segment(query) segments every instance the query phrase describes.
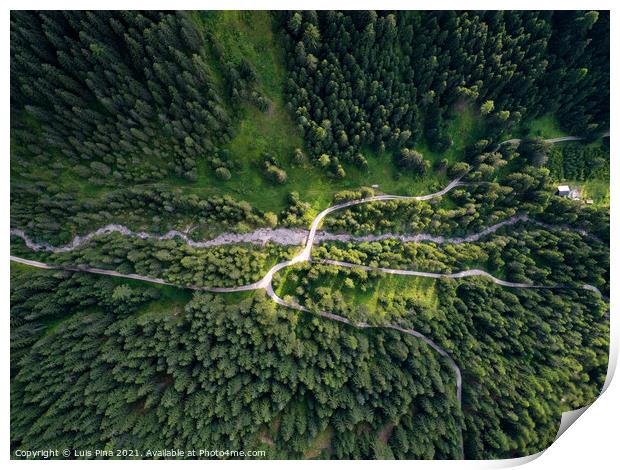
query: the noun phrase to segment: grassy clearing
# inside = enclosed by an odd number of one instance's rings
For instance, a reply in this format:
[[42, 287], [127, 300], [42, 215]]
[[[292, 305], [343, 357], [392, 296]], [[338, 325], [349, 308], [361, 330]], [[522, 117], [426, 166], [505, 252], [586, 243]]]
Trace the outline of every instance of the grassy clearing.
[[[362, 171], [351, 165], [345, 165], [347, 176], [342, 180], [328, 179], [324, 173], [309, 163], [295, 166], [291, 161], [295, 147], [303, 148], [303, 136], [286, 108], [283, 94], [286, 72], [282, 42], [274, 30], [270, 13], [263, 11], [193, 12], [193, 19], [210, 31], [213, 40], [222, 52], [224, 61], [229, 60], [238, 63], [243, 57], [252, 64], [257, 74], [257, 89], [270, 100], [271, 106], [265, 113], [249, 102], [242, 103], [232, 140], [224, 147], [240, 165], [230, 181], [219, 181], [205, 160], [198, 161], [198, 179], [194, 183], [174, 176], [154, 184], [163, 189], [172, 190], [177, 189], [203, 197], [230, 195], [240, 200], [245, 200], [258, 209], [278, 213], [286, 207], [288, 193], [298, 191], [301, 199], [311, 204], [312, 212], [316, 213], [328, 206], [335, 192], [377, 184], [381, 192], [408, 195], [423, 194], [440, 188], [448, 182], [447, 175], [430, 170], [427, 175], [421, 176], [398, 171], [393, 162], [393, 154], [389, 151], [380, 154], [369, 148], [361, 150], [368, 162], [368, 171]], [[424, 143], [417, 147], [433, 164], [444, 158], [452, 162], [459, 160], [464, 146], [476, 140], [482, 131], [482, 121], [473, 107], [467, 105], [462, 111], [454, 111], [454, 119], [450, 124], [449, 132], [455, 142], [445, 154], [432, 153]], [[95, 186], [67, 169], [56, 181], [62, 187], [76, 189], [80, 200], [91, 200], [105, 195], [110, 188]], [[277, 185], [265, 179], [260, 164], [263, 152], [268, 152], [279, 161], [281, 166], [288, 174], [288, 181], [282, 185]], [[213, 48], [207, 45], [210, 64], [216, 84], [223, 90], [224, 81], [220, 62], [213, 53]], [[54, 180], [50, 176], [40, 175], [40, 180]]]
[[[378, 154], [370, 149], [362, 150], [369, 163], [368, 171], [361, 171], [351, 165], [344, 165], [348, 176], [343, 180], [328, 179], [319, 169], [307, 162], [302, 165], [293, 165], [291, 161], [295, 147], [304, 148], [302, 135], [285, 107], [283, 92], [285, 77], [284, 52], [277, 37], [272, 30], [271, 18], [268, 12], [247, 12], [228, 11], [204, 13], [202, 19], [231, 61], [239, 61], [243, 56], [251, 62], [257, 71], [258, 89], [270, 99], [272, 104], [268, 111], [262, 112], [250, 104], [244, 104], [234, 137], [226, 147], [233, 159], [241, 164], [241, 169], [235, 172], [231, 181], [219, 181], [205, 163], [199, 166], [198, 182], [190, 183], [174, 179], [174, 184], [201, 196], [229, 194], [248, 202], [260, 210], [278, 212], [285, 208], [288, 194], [297, 190], [303, 200], [309, 202], [316, 213], [330, 204], [335, 192], [377, 184], [383, 192], [406, 194], [423, 193], [447, 182], [445, 175], [433, 174], [424, 177], [399, 173], [393, 164], [393, 155], [389, 152]], [[265, 179], [260, 164], [264, 151], [277, 158], [282, 168], [287, 172], [288, 180], [284, 185], [277, 185]], [[471, 121], [472, 115], [468, 111], [465, 121], [454, 124], [456, 129]], [[468, 133], [467, 128], [460, 135]]]
[[[345, 296], [346, 301], [354, 305], [365, 304], [372, 313], [382, 313], [384, 309], [381, 304], [389, 305], [395, 298], [399, 298], [415, 300], [417, 303], [429, 307], [436, 307], [438, 304], [438, 300], [435, 290], [436, 279], [422, 277], [391, 275], [387, 275], [375, 281], [364, 291], [358, 288], [349, 289], [341, 285], [338, 287]], [[346, 275], [341, 275], [342, 283], [346, 279]]]
[[[350, 276], [351, 270], [347, 268], [339, 268], [337, 274], [323, 274], [317, 282], [309, 286], [310, 296], [317, 289], [323, 287], [342, 294], [347, 305], [355, 309], [362, 305], [366, 307], [372, 316], [382, 318], [395, 300], [413, 300], [417, 304], [434, 310], [438, 305], [438, 298], [436, 292], [436, 280], [431, 278], [409, 276], [385, 275], [367, 281], [365, 288], [358, 285], [352, 288], [346, 286], [345, 282]], [[276, 289], [277, 294], [281, 297], [288, 295], [298, 297], [295, 290], [298, 286], [297, 282], [292, 279], [294, 270], [290, 268], [282, 273], [282, 281]]]
[[[260, 210], [278, 212], [285, 208], [288, 194], [294, 191], [298, 192], [302, 200], [310, 203], [314, 211], [318, 212], [329, 205], [335, 193], [343, 190], [356, 189], [365, 186], [379, 185], [379, 192], [408, 195], [424, 194], [442, 188], [450, 180], [444, 172], [440, 173], [432, 170], [423, 176], [399, 172], [393, 162], [393, 154], [389, 151], [380, 154], [367, 148], [362, 151], [368, 162], [368, 169], [363, 171], [351, 165], [344, 164], [347, 175], [344, 180], [337, 180], [326, 177], [322, 172], [308, 162], [301, 165], [292, 165], [291, 160], [294, 149], [303, 145], [287, 132], [278, 135], [284, 127], [280, 123], [261, 120], [262, 113], [254, 108], [247, 108], [245, 117], [241, 122], [238, 133], [228, 147], [233, 158], [242, 162], [242, 169], [236, 172], [230, 181], [224, 182], [216, 179], [211, 170], [205, 167], [200, 172], [199, 180], [193, 184], [178, 182], [188, 190], [203, 197], [216, 194], [220, 195], [229, 194], [248, 202]], [[282, 168], [287, 172], [288, 178], [285, 184], [277, 185], [265, 179], [259, 166], [262, 151], [268, 151], [279, 160]], [[430, 159], [434, 162], [448, 156], [436, 154]], [[455, 156], [451, 156], [452, 161], [458, 160]]]
[[33, 272], [38, 269], [39, 268], [37, 268], [12, 261], [10, 261], [10, 271], [11, 273], [16, 272], [26, 272], [30, 271]]
[[227, 58], [237, 63], [244, 57], [254, 65], [260, 81], [261, 89], [273, 98], [281, 93], [281, 86], [285, 71], [283, 60], [283, 51], [279, 44], [279, 39], [273, 34], [272, 19], [269, 12], [265, 11], [208, 11], [198, 13], [202, 19]]
[[594, 205], [610, 207], [610, 185], [609, 180], [593, 179], [584, 181], [572, 181], [572, 180], [560, 182], [568, 185], [572, 188], [579, 188], [581, 195], [581, 200], [592, 199], [594, 204]]
[[535, 137], [552, 138], [565, 136], [569, 134], [561, 129], [558, 119], [553, 114], [546, 114], [537, 118], [528, 120], [522, 124], [517, 133], [517, 137], [523, 138], [526, 137]]
[[433, 152], [429, 147], [428, 143], [424, 141], [414, 147], [414, 148], [419, 151], [434, 164], [445, 158], [451, 163], [463, 160], [463, 154], [465, 147], [475, 142], [484, 136], [485, 130], [485, 123], [472, 103], [470, 103], [458, 108], [453, 109], [448, 117], [449, 121], [448, 132], [453, 141], [451, 147], [444, 153]]

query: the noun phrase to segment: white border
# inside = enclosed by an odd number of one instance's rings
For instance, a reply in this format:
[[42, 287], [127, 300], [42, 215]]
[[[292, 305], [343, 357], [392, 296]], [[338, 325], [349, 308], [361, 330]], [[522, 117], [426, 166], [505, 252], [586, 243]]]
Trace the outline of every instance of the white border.
[[[620, 454], [618, 442], [618, 419], [620, 415], [620, 386], [617, 379], [609, 383], [618, 358], [619, 326], [612, 313], [611, 318], [612, 343], [607, 390], [550, 448], [535, 457], [500, 461], [438, 461], [422, 462], [402, 461], [378, 462], [366, 461], [344, 462], [321, 461], [317, 464], [328, 468], [353, 465], [358, 469], [380, 466], [436, 468], [460, 468], [469, 469], [510, 467], [526, 464], [532, 469], [567, 468], [609, 468], [614, 461], [617, 465]], [[7, 2], [12, 9], [102, 9], [235, 9], [378, 9], [465, 9], [557, 9], [612, 10], [612, 22], [614, 26], [615, 12], [611, 1], [548, 1], [542, 0], [502, 1], [478, 0], [421, 2], [390, 1], [374, 2], [363, 0], [352, 2], [317, 0], [311, 2], [274, 0], [259, 2], [245, 0], [213, 1], [181, 0], [174, 2], [155, 0], [149, 2], [130, 0], [86, 1], [66, 0], [50, 2], [24, 0]], [[10, 181], [9, 162], [10, 122], [9, 9], [3, 9], [2, 14], [4, 51], [2, 140], [6, 151], [2, 207], [2, 255], [8, 269], [9, 243], [9, 193]], [[6, 380], [2, 390], [3, 424], [2, 431], [3, 460], [8, 461], [10, 456], [9, 441], [9, 327], [9, 270], [3, 272], [2, 295], [4, 309], [4, 321], [2, 331], [4, 341], [5, 359], [2, 363], [2, 371]], [[246, 465], [259, 469], [290, 467], [290, 462], [256, 461], [247, 462], [233, 461], [187, 462], [119, 461], [115, 464], [121, 467], [186, 466], [216, 466], [222, 468], [234, 468]], [[60, 461], [32, 462], [15, 460], [7, 463], [17, 468], [41, 465], [51, 469], [84, 466], [84, 462]], [[614, 287], [618, 278], [618, 259], [612, 242], [611, 261], [611, 283]], [[620, 182], [618, 176], [619, 159], [612, 157], [611, 187]], [[612, 26], [611, 43], [612, 51], [618, 51], [618, 34]], [[618, 62], [611, 53], [611, 77], [618, 77]], [[109, 462], [91, 461], [86, 465], [97, 467], [115, 465]], [[619, 110], [618, 99], [612, 86], [612, 110]], [[616, 192], [612, 191], [611, 204], [615, 209], [620, 203]], [[297, 461], [293, 465], [307, 468], [318, 463]], [[612, 240], [619, 234], [617, 223], [612, 219]], [[612, 116], [612, 134], [618, 136], [618, 129]], [[612, 143], [612, 155], [618, 155], [618, 146]]]

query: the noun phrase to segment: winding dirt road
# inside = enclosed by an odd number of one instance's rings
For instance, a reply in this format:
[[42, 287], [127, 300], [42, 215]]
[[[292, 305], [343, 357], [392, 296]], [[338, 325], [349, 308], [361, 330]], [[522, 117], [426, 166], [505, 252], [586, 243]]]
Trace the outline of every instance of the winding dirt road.
[[322, 259], [316, 262], [322, 264], [326, 264], [355, 269], [361, 269], [367, 271], [378, 271], [390, 274], [410, 276], [434, 278], [437, 279], [444, 278], [457, 279], [475, 276], [481, 276], [489, 278], [494, 283], [505, 287], [522, 288], [553, 288], [554, 286], [535, 285], [528, 283], [518, 283], [506, 281], [498, 278], [483, 270], [477, 269], [473, 269], [462, 271], [455, 273], [436, 273], [378, 267], [374, 267], [327, 259]]
[[[382, 195], [344, 202], [327, 208], [318, 214], [311, 224], [304, 247], [296, 256], [289, 260], [277, 264], [270, 269], [261, 280], [248, 285], [233, 287], [213, 287], [179, 286], [195, 290], [222, 293], [264, 289], [272, 300], [282, 306], [313, 314], [359, 328], [389, 328], [419, 338], [445, 358], [455, 374], [457, 402], [461, 408], [462, 388], [462, 376], [460, 368], [449, 354], [433, 341], [418, 331], [393, 324], [376, 326], [363, 322], [355, 322], [334, 313], [321, 311], [313, 311], [293, 300], [287, 301], [279, 297], [273, 289], [272, 282], [275, 273], [292, 265], [311, 261], [311, 251], [315, 241], [320, 224], [328, 214], [349, 207], [375, 201], [400, 200], [428, 200], [442, 196], [461, 184], [462, 175], [452, 181], [442, 190], [427, 195], [417, 196]], [[475, 269], [449, 274], [434, 273], [386, 268], [378, 268], [332, 260], [320, 260], [319, 262], [352, 269], [377, 270], [390, 274], [436, 278], [462, 278], [472, 276], [485, 276], [496, 284], [506, 287], [548, 289], [562, 287], [509, 282], [495, 277], [486, 271]], [[98, 235], [115, 232], [146, 238], [154, 237], [144, 232], [133, 232], [121, 225], [109, 225], [83, 237], [77, 237], [69, 244], [63, 247], [54, 247], [50, 245], [33, 243], [20, 229], [12, 229], [10, 234], [22, 237], [28, 247], [36, 251], [43, 250], [57, 252], [71, 251]], [[175, 285], [162, 279], [134, 274], [124, 274], [116, 271], [89, 267], [78, 267], [58, 266], [14, 256], [10, 256], [11, 261], [43, 269], [54, 269], [78, 272], [83, 272], [132, 279], [166, 285]], [[476, 240], [495, 231], [504, 226], [522, 221], [532, 221], [526, 216], [516, 216], [468, 237], [450, 239], [422, 234], [426, 239], [440, 243], [459, 243]], [[177, 231], [171, 231], [157, 238], [169, 239], [179, 236], [189, 243], [197, 244], [202, 242], [191, 242], [185, 233]], [[545, 140], [550, 143], [582, 139], [579, 137], [568, 136]], [[582, 288], [603, 296], [596, 287], [584, 284]], [[503, 144], [520, 143], [521, 139], [511, 139], [500, 143], [494, 151], [500, 148]], [[461, 455], [463, 458], [463, 438], [461, 429], [460, 443]], [[537, 224], [549, 227], [546, 223]]]
[[[319, 213], [312, 223], [304, 247], [301, 252], [290, 260], [279, 263], [272, 267], [260, 281], [248, 285], [226, 288], [183, 286], [192, 289], [213, 292], [236, 292], [260, 289], [264, 289], [273, 301], [282, 306], [305, 312], [316, 314], [325, 318], [361, 328], [375, 328], [365, 322], [355, 323], [344, 317], [328, 312], [315, 312], [293, 301], [286, 301], [278, 296], [273, 289], [272, 282], [275, 273], [289, 266], [309, 261], [319, 225], [328, 214], [341, 209], [374, 201], [395, 200], [429, 200], [443, 195], [460, 184], [461, 177], [456, 178], [441, 190], [427, 195], [417, 196], [382, 195], [344, 202], [330, 207]], [[166, 280], [134, 274], [124, 274], [111, 270], [86, 267], [73, 267], [57, 266], [17, 257], [11, 255], [11, 261], [45, 269], [61, 269], [70, 271], [83, 272], [133, 279], [160, 284], [171, 285]], [[462, 385], [460, 368], [447, 352], [421, 333], [415, 330], [406, 329], [397, 325], [385, 325], [381, 327], [393, 329], [421, 339], [441, 355], [447, 359], [450, 366], [454, 370], [456, 381], [456, 394], [459, 407], [461, 407]], [[63, 247], [62, 251], [70, 251], [96, 235], [92, 234], [89, 238], [85, 237], [75, 240], [67, 247]], [[463, 456], [463, 441], [461, 432], [460, 447]], [[51, 248], [39, 245], [39, 249]], [[15, 235], [21, 235], [16, 230]], [[25, 238], [25, 233], [21, 233]], [[53, 247], [50, 251], [55, 251]]]
[[328, 259], [321, 259], [312, 262], [319, 264], [326, 264], [353, 269], [359, 269], [367, 271], [377, 271], [389, 274], [409, 276], [424, 277], [439, 279], [443, 278], [448, 279], [460, 279], [468, 277], [484, 277], [488, 278], [494, 283], [503, 287], [516, 288], [543, 289], [556, 289], [579, 288], [593, 292], [602, 299], [607, 300], [597, 287], [587, 284], [583, 284], [580, 286], [572, 286], [563, 284], [547, 285], [539, 285], [528, 283], [520, 283], [503, 280], [496, 277], [486, 271], [478, 269], [471, 269], [453, 273], [435, 273], [419, 271], [368, 266]]
[[[547, 139], [544, 139], [545, 142], [553, 144], [554, 143], [558, 143], [568, 141], [579, 141], [584, 139], [583, 137], [573, 136], [565, 136], [563, 137], [559, 137]], [[519, 144], [524, 140], [519, 138], [510, 139], [500, 142], [491, 152], [496, 152], [501, 146], [508, 144]], [[602, 136], [604, 137], [610, 135], [608, 133]]]
[[[564, 136], [560, 137], [545, 139], [543, 141], [551, 144], [564, 142], [569, 141], [577, 141], [584, 140], [584, 137], [574, 136]], [[508, 144], [517, 144], [521, 143], [523, 139], [517, 138], [510, 139], [500, 142], [491, 152], [496, 152], [502, 146]], [[602, 138], [611, 136], [609, 131], [599, 136]]]
[[206, 287], [189, 285], [185, 286], [179, 286], [163, 279], [136, 274], [131, 274], [121, 273], [117, 271], [90, 267], [55, 265], [27, 259], [11, 255], [10, 260], [17, 263], [42, 269], [55, 270], [61, 270], [75, 272], [81, 272], [136, 280], [163, 285], [167, 285], [200, 291], [205, 291], [218, 293], [235, 292], [259, 289], [257, 283], [234, 287]]

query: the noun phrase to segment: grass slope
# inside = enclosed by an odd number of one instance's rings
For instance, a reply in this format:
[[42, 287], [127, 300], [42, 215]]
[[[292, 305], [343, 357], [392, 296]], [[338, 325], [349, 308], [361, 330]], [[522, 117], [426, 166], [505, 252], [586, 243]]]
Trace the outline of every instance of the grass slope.
[[569, 134], [561, 129], [558, 119], [553, 114], [545, 114], [545, 115], [526, 121], [518, 131], [519, 137], [535, 137], [552, 138], [565, 136]]
[[[235, 172], [231, 180], [224, 182], [217, 179], [211, 170], [204, 164], [199, 167], [198, 181], [191, 183], [175, 179], [174, 184], [201, 196], [229, 194], [247, 201], [260, 210], [278, 212], [285, 207], [287, 195], [296, 190], [303, 200], [311, 203], [315, 213], [328, 206], [335, 192], [377, 184], [382, 192], [401, 194], [421, 194], [446, 184], [448, 180], [445, 174], [432, 171], [427, 175], [421, 176], [399, 172], [393, 164], [393, 154], [388, 151], [380, 154], [368, 148], [362, 152], [368, 161], [368, 171], [361, 171], [351, 165], [344, 165], [348, 176], [343, 180], [328, 179], [319, 169], [307, 162], [296, 166], [291, 161], [295, 147], [303, 148], [303, 137], [285, 107], [283, 92], [286, 73], [281, 42], [273, 30], [272, 19], [267, 11], [224, 11], [203, 13], [200, 17], [230, 61], [237, 62], [243, 57], [251, 62], [258, 75], [258, 89], [271, 100], [271, 107], [264, 113], [251, 104], [244, 103], [234, 137], [226, 147], [233, 159], [241, 164], [241, 169]], [[435, 164], [445, 157], [451, 162], [458, 161], [465, 146], [473, 142], [483, 134], [483, 124], [473, 107], [468, 106], [456, 113], [449, 129], [455, 144], [444, 154], [431, 152], [425, 143], [417, 148]], [[260, 167], [263, 152], [267, 152], [277, 159], [289, 177], [285, 184], [278, 185], [266, 180]]]
[[448, 117], [449, 121], [448, 128], [448, 132], [453, 142], [449, 149], [445, 153], [440, 153], [430, 150], [428, 142], [424, 141], [414, 147], [434, 164], [445, 158], [451, 163], [463, 160], [463, 154], [465, 147], [474, 143], [485, 135], [485, 125], [483, 120], [473, 103], [468, 103], [455, 106]]
[[[433, 310], [438, 304], [438, 298], [436, 292], [436, 280], [431, 278], [390, 275], [379, 276], [373, 279], [369, 278], [365, 283], [365, 288], [358, 285], [352, 288], [345, 285], [347, 278], [353, 278], [350, 268], [334, 268], [335, 274], [323, 274], [306, 289], [310, 297], [314, 297], [313, 292], [320, 288], [326, 288], [333, 292], [341, 293], [346, 304], [354, 309], [363, 306], [371, 318], [381, 321], [385, 314], [392, 309], [394, 300], [410, 300], [417, 304]], [[288, 295], [298, 297], [296, 290], [298, 283], [296, 279], [299, 273], [295, 273], [294, 267], [281, 272], [281, 280], [275, 289], [277, 294], [281, 297]]]

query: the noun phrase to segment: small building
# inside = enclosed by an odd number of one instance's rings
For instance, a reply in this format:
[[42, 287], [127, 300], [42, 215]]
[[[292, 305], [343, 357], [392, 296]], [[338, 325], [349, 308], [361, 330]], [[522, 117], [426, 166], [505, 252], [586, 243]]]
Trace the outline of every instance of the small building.
[[564, 196], [567, 197], [570, 195], [571, 191], [569, 186], [567, 185], [562, 185], [558, 186], [557, 194], [560, 196]]
[[592, 205], [594, 201], [592, 200], [594, 199], [586, 199], [585, 203], [588, 205]]
[[374, 184], [371, 186], [374, 190], [375, 189], [379, 188], [379, 185], [378, 184]]

